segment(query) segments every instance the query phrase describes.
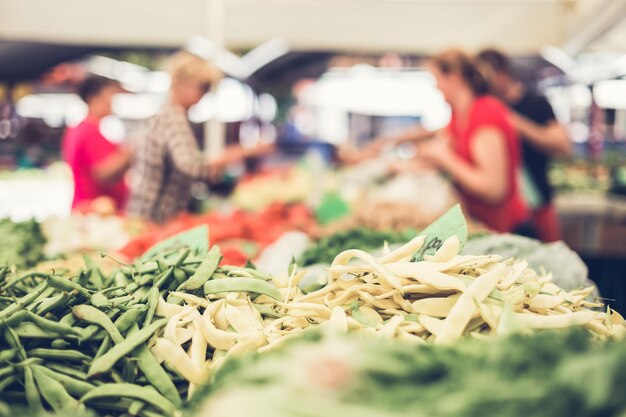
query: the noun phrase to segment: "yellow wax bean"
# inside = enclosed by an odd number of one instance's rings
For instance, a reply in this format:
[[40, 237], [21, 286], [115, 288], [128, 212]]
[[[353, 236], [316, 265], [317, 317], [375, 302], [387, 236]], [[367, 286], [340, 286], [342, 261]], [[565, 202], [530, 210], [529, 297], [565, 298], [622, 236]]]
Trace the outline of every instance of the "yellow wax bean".
[[444, 321], [442, 328], [436, 339], [436, 343], [440, 344], [452, 342], [461, 336], [471, 318], [478, 308], [477, 303], [482, 303], [495, 287], [502, 277], [506, 267], [503, 263], [492, 270], [482, 275], [475, 280], [460, 297]]

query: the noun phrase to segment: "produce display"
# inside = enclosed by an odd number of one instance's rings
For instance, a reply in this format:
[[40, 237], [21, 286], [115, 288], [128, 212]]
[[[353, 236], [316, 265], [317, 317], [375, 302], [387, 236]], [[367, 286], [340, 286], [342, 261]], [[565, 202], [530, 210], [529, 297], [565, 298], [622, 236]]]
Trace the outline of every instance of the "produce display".
[[419, 236], [394, 250], [386, 249], [380, 258], [357, 248], [338, 253], [329, 270], [327, 285], [306, 295], [298, 285], [308, 271], [293, 264], [287, 276], [271, 277], [250, 265], [243, 267], [224, 265], [219, 248], [214, 245], [208, 253], [199, 253], [187, 247], [169, 249], [105, 275], [94, 264], [68, 278], [39, 273], [16, 274], [7, 267], [0, 271], [0, 321], [4, 330], [0, 345], [0, 389], [2, 400], [19, 410], [20, 404], [32, 413], [44, 409], [64, 414], [89, 409], [103, 415], [167, 416], [176, 414], [203, 384], [214, 379], [230, 360], [251, 352], [270, 353], [313, 328], [404, 341], [419, 345], [429, 342], [447, 346], [466, 336], [482, 339], [488, 335], [576, 327], [598, 340], [620, 340], [626, 332], [624, 320], [619, 314], [587, 298], [592, 288], [566, 292], [552, 283], [549, 274], [539, 275], [523, 261], [505, 260], [493, 255], [458, 255], [461, 243], [455, 235], [447, 239], [433, 255], [424, 255], [426, 236]]
[[19, 268], [27, 268], [35, 265], [44, 259], [44, 251], [43, 251], [45, 240], [40, 225], [34, 220], [23, 222], [13, 222], [8, 219], [0, 219], [0, 235], [2, 238], [2, 243], [0, 246], [0, 267], [8, 265], [14, 265]]
[[82, 214], [74, 211], [68, 218], [51, 217], [42, 222], [42, 226], [47, 242], [44, 249], [47, 256], [52, 257], [68, 254], [99, 251], [115, 251], [125, 246], [133, 236], [142, 233], [148, 229], [148, 225], [141, 220], [122, 217], [110, 214], [105, 215], [94, 213]]
[[611, 188], [611, 178], [609, 170], [604, 163], [581, 160], [570, 162], [555, 163], [552, 167], [549, 174], [550, 183], [561, 193], [575, 192], [590, 193], [605, 193]]
[[488, 340], [469, 340], [451, 347], [397, 343], [391, 344], [376, 338], [335, 337], [315, 334], [291, 343], [283, 349], [270, 354], [246, 357], [233, 361], [218, 374], [214, 383], [192, 401], [192, 410], [186, 415], [197, 417], [293, 417], [297, 416], [316, 417], [336, 416], [353, 417], [471, 417], [488, 416], [511, 417], [623, 417], [626, 412], [626, 344], [596, 344], [580, 332], [547, 332], [529, 336], [513, 336]]
[[207, 225], [209, 229], [209, 241], [213, 244], [219, 244], [222, 249], [225, 263], [231, 265], [244, 265], [248, 259], [254, 258], [262, 248], [276, 241], [283, 233], [293, 230], [302, 230], [313, 231], [317, 228], [310, 210], [303, 205], [290, 205], [279, 203], [274, 203], [257, 212], [249, 212], [238, 210], [228, 213], [213, 212], [201, 215], [182, 215], [161, 226], [136, 237], [120, 250], [121, 254], [133, 259], [142, 255], [145, 251], [156, 243], [166, 238], [201, 225]]
[[299, 263], [304, 266], [316, 264], [330, 264], [338, 253], [353, 248], [359, 248], [363, 250], [367, 250], [379, 248], [386, 242], [390, 244], [405, 242], [410, 239], [410, 235], [415, 235], [415, 231], [410, 230], [406, 232], [380, 231], [364, 228], [355, 228], [337, 232], [337, 233], [321, 238], [312, 246], [306, 250], [299, 260]]
[[230, 199], [234, 205], [242, 209], [255, 211], [259, 211], [274, 203], [300, 203], [305, 202], [313, 187], [314, 180], [303, 168], [295, 167], [295, 168], [276, 170], [259, 174], [242, 180], [237, 185]]

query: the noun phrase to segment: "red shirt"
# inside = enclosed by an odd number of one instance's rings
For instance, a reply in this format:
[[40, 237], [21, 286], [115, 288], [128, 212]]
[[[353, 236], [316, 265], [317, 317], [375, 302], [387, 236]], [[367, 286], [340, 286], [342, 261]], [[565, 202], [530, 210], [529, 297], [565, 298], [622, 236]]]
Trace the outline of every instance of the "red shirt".
[[506, 144], [507, 172], [507, 192], [505, 197], [500, 203], [491, 203], [485, 202], [469, 194], [459, 187], [459, 191], [464, 199], [465, 207], [469, 214], [493, 230], [500, 232], [511, 232], [528, 218], [528, 211], [520, 191], [517, 178], [520, 167], [521, 152], [517, 132], [508, 119], [508, 110], [501, 102], [491, 96], [482, 96], [475, 99], [470, 109], [466, 125], [462, 126], [453, 112], [448, 128], [453, 139], [454, 150], [461, 158], [471, 164], [476, 163], [471, 153], [472, 142], [478, 130], [485, 127], [495, 127], [503, 134]]
[[114, 200], [119, 209], [124, 206], [127, 194], [127, 189], [123, 179], [112, 185], [101, 185], [93, 178], [92, 171], [95, 166], [117, 150], [117, 146], [109, 141], [100, 133], [99, 126], [90, 120], [85, 120], [77, 126], [66, 131], [62, 144], [63, 159], [68, 163], [72, 171], [74, 179], [74, 195], [72, 208], [85, 204], [100, 196], [108, 196]]

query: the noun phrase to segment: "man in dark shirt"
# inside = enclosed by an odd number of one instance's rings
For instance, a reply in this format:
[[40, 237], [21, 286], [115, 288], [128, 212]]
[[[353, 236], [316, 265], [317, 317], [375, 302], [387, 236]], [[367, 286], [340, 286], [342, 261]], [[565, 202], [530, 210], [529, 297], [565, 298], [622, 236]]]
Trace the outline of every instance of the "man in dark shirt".
[[491, 72], [490, 82], [493, 92], [509, 104], [511, 111], [511, 121], [518, 130], [522, 142], [524, 166], [524, 176], [527, 201], [533, 209], [533, 221], [537, 237], [544, 241], [549, 242], [560, 239], [560, 233], [558, 219], [552, 203], [553, 191], [548, 180], [549, 163], [552, 157], [565, 156], [571, 154], [571, 142], [565, 128], [556, 120], [553, 110], [545, 97], [527, 86], [519, 79], [508, 56], [497, 50], [487, 49], [478, 54], [478, 60], [490, 68]]

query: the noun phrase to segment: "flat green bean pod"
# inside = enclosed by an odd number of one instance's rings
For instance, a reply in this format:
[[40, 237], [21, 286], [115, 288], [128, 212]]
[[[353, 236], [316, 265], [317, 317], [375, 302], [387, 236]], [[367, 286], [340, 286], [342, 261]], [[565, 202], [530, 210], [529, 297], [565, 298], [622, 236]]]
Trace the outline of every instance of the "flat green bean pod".
[[97, 387], [89, 383], [55, 371], [44, 366], [38, 365], [34, 365], [34, 368], [38, 369], [38, 370], [59, 382], [60, 382], [69, 394], [80, 397], [86, 394], [93, 389]]
[[37, 348], [29, 351], [29, 356], [37, 358], [48, 359], [53, 360], [75, 362], [80, 362], [89, 361], [93, 358], [77, 350], [57, 349]]
[[277, 287], [263, 280], [252, 278], [224, 278], [226, 279], [210, 280], [204, 284], [204, 291], [205, 295], [228, 292], [248, 292], [262, 294], [277, 300], [281, 300], [281, 294]]
[[41, 401], [41, 397], [34, 378], [33, 374], [33, 370], [28, 366], [24, 368], [24, 380], [25, 392], [28, 405], [30, 412], [37, 414], [43, 411], [43, 406]]
[[10, 317], [11, 315], [20, 310], [34, 301], [42, 294], [48, 289], [48, 281], [41, 283], [31, 292], [26, 295], [4, 309], [0, 313], [0, 320]]
[[219, 264], [222, 258], [219, 246], [213, 246], [194, 274], [187, 280], [178, 287], [177, 291], [188, 290], [195, 290], [202, 287], [212, 276]]
[[63, 291], [71, 292], [75, 291], [80, 294], [87, 297], [91, 297], [91, 292], [86, 289], [82, 286], [75, 282], [61, 277], [52, 276], [48, 276], [47, 281], [46, 281], [49, 286], [57, 289]]
[[131, 335], [121, 343], [115, 346], [105, 354], [99, 358], [93, 361], [89, 370], [88, 375], [90, 377], [107, 372], [123, 357], [127, 355], [142, 344], [146, 342], [156, 331], [167, 324], [168, 319], [161, 319]]
[[74, 410], [77, 411], [81, 408], [81, 404], [72, 397], [66, 390], [60, 382], [44, 373], [41, 369], [34, 367], [33, 370], [33, 374], [41, 395], [54, 411], [60, 413]]
[[2, 351], [0, 351], [0, 363], [9, 361], [13, 359], [17, 353], [17, 349], [16, 348], [12, 348], [10, 349], [6, 349]]
[[17, 382], [19, 378], [18, 377], [17, 375], [12, 375], [0, 380], [0, 393], [4, 391], [7, 387], [11, 386], [13, 383]]
[[132, 384], [120, 383], [122, 384], [104, 384], [92, 390], [80, 399], [81, 402], [86, 403], [92, 400], [113, 397], [131, 398], [140, 400], [155, 407], [168, 415], [172, 415], [176, 412], [173, 404], [151, 387], [144, 387]]

